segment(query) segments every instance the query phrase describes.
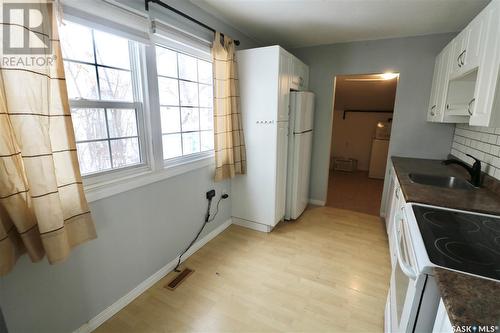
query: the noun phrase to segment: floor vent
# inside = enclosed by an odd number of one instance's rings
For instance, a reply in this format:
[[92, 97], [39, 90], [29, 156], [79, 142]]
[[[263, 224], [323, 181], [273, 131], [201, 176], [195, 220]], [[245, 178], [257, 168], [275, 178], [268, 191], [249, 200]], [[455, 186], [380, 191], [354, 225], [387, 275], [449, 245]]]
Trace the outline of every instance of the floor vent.
[[172, 281], [164, 287], [170, 290], [175, 290], [182, 282], [186, 280], [186, 278], [194, 272], [195, 271], [188, 268], [185, 268], [182, 272], [177, 275]]

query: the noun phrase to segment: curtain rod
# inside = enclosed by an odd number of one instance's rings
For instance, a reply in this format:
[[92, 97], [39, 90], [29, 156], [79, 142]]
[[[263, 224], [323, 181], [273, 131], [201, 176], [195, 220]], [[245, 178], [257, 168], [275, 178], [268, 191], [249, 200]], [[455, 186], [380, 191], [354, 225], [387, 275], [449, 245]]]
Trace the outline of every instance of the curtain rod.
[[[216, 33], [215, 29], [192, 17], [177, 9], [167, 4], [160, 0], [145, 0], [145, 7], [146, 11], [149, 11], [149, 4], [150, 2], [154, 3], [179, 15], [203, 27], [206, 29]], [[238, 40], [234, 40], [235, 45], [240, 45], [240, 41]], [[220, 35], [224, 37], [224, 34], [220, 33], [222, 34]]]
[[346, 113], [393, 113], [393, 110], [351, 110], [347, 109], [349, 110], [343, 110], [343, 120], [347, 119], [346, 118]]

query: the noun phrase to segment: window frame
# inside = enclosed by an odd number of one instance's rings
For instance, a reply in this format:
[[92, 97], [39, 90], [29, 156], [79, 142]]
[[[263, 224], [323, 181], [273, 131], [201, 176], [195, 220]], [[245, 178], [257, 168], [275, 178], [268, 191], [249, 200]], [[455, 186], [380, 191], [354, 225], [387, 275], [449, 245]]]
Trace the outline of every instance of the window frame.
[[[198, 86], [198, 95], [199, 93], [199, 84], [209, 85], [202, 82], [170, 77], [158, 74], [156, 58], [156, 48], [161, 47], [179, 54], [183, 54], [200, 60], [208, 62], [213, 65], [211, 54], [203, 51], [203, 46], [200, 42], [200, 48], [197, 50], [192, 46], [186, 50], [187, 48], [179, 47], [170, 40], [157, 39], [152, 42], [152, 55], [155, 60], [154, 63], [154, 75], [156, 83], [156, 87], [157, 97], [156, 104], [158, 107], [158, 114], [161, 115], [161, 107], [165, 106], [160, 103], [158, 86], [159, 78], [175, 79], [179, 83], [179, 81], [196, 83]], [[163, 156], [163, 149], [161, 152], [162, 166], [165, 168], [170, 168], [206, 159], [213, 159], [215, 155], [214, 148], [213, 149], [166, 159]], [[182, 133], [196, 132], [201, 134], [201, 132], [211, 130], [203, 130], [182, 132], [182, 128], [179, 133], [182, 138]], [[161, 127], [161, 117], [160, 119], [160, 144], [162, 144], [163, 133]], [[179, 105], [174, 107], [178, 107], [180, 113], [182, 108], [180, 104], [180, 88], [179, 90]], [[213, 79], [210, 85], [212, 88], [212, 97], [214, 93]], [[212, 99], [212, 113], [215, 107], [214, 99]], [[211, 107], [200, 107], [199, 105], [195, 107], [199, 109], [203, 108], [207, 109]], [[178, 57], [177, 58], [177, 74], [179, 71]], [[213, 123], [212, 124], [212, 132], [214, 132]]]
[[[149, 147], [150, 143], [148, 139], [150, 135], [146, 125], [147, 121], [146, 116], [147, 110], [147, 106], [145, 102], [144, 78], [141, 74], [144, 70], [142, 58], [144, 57], [143, 50], [144, 46], [137, 42], [109, 31], [100, 29], [90, 22], [82, 22], [82, 20], [65, 17], [65, 21], [84, 26], [90, 29], [95, 30], [114, 35], [121, 38], [125, 38], [128, 42], [130, 65], [129, 71], [131, 75], [132, 91], [133, 101], [101, 100], [81, 98], [74, 99], [68, 98], [70, 110], [74, 108], [117, 109], [134, 109], [136, 113], [137, 131], [137, 136], [139, 147], [139, 153], [140, 163], [94, 172], [82, 175], [85, 186], [90, 187], [99, 186], [114, 181], [129, 177], [134, 174], [146, 172], [151, 169], [151, 155]], [[99, 68], [108, 68], [122, 70], [122, 68], [106, 65], [98, 64], [96, 59], [94, 58], [95, 63], [63, 58], [63, 62], [67, 62], [79, 63], [93, 66], [97, 72]], [[104, 139], [95, 141], [109, 142], [113, 138], [107, 137]], [[99, 88], [99, 77], [96, 75], [97, 84]], [[95, 42], [93, 46], [95, 51]]]
[[95, 22], [88, 18], [70, 13], [65, 14], [64, 20], [127, 39], [131, 45], [130, 41], [134, 42], [134, 51], [130, 52], [133, 96], [140, 101], [129, 102], [82, 99], [69, 100], [70, 107], [88, 107], [99, 105], [128, 105], [135, 107], [137, 114], [137, 127], [141, 157], [141, 163], [114, 169], [110, 169], [82, 176], [87, 201], [92, 202], [143, 186], [183, 174], [195, 170], [203, 168], [215, 170], [214, 149], [211, 150], [164, 160], [163, 155], [161, 122], [155, 47], [159, 45], [212, 63], [210, 47], [201, 42], [197, 45], [189, 44], [185, 48], [181, 37], [174, 35], [163, 35], [158, 38], [157, 34], [147, 41], [132, 38], [113, 29], [112, 23], [108, 26], [101, 21]]

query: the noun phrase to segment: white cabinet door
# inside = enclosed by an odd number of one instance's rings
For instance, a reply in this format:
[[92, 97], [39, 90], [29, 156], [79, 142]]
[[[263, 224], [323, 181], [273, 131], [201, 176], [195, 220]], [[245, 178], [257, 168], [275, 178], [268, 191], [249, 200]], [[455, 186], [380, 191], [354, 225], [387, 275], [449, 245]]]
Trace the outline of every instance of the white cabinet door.
[[290, 61], [291, 55], [280, 49], [279, 69], [279, 73], [278, 80], [279, 78], [278, 105], [278, 121], [288, 121], [289, 117], [289, 106], [290, 84], [290, 75], [291, 71], [290, 66]]
[[498, 37], [500, 34], [500, 1], [493, 1], [487, 8], [486, 16], [483, 21], [485, 26], [484, 31], [484, 39], [480, 46], [483, 49], [475, 88], [475, 99], [473, 107], [473, 113], [470, 118], [469, 124], [475, 126], [500, 127], [500, 89], [499, 85], [500, 73], [500, 38]]
[[460, 76], [462, 73], [462, 69], [468, 34], [469, 30], [467, 28], [463, 30], [453, 39], [452, 44], [451, 68], [450, 75], [453, 78]]
[[447, 312], [442, 299], [440, 299], [439, 307], [438, 308], [436, 317], [432, 332], [433, 333], [453, 333], [454, 331]]
[[485, 37], [485, 30], [488, 23], [489, 16], [487, 12], [483, 11], [472, 21], [466, 29], [468, 30], [468, 35], [466, 47], [465, 46], [462, 62], [463, 64], [461, 68], [463, 72], [467, 72], [479, 66], [482, 54]]
[[277, 150], [276, 154], [277, 158], [276, 173], [276, 212], [275, 223], [277, 223], [284, 218], [285, 213], [286, 195], [287, 160], [288, 144], [288, 122], [278, 122], [277, 127]]
[[447, 122], [445, 115], [445, 108], [451, 64], [450, 63], [450, 57], [453, 46], [450, 44], [443, 49], [436, 59], [432, 84], [430, 101], [428, 111], [427, 120], [437, 122]]

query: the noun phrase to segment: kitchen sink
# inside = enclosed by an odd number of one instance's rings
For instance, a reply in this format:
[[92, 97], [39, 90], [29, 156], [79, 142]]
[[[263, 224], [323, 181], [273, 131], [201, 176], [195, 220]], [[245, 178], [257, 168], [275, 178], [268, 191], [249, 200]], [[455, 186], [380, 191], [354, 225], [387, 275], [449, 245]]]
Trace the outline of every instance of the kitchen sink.
[[467, 181], [463, 179], [451, 176], [441, 176], [424, 174], [416, 173], [410, 173], [409, 176], [411, 182], [420, 184], [427, 185], [444, 188], [454, 189], [467, 190], [474, 189], [475, 187]]

